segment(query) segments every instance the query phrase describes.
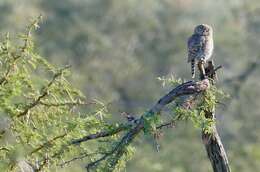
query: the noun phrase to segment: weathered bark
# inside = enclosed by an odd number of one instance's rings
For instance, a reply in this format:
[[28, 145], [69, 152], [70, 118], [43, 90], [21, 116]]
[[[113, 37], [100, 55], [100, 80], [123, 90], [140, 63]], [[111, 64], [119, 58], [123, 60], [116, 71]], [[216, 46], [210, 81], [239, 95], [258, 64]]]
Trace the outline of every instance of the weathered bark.
[[[227, 156], [220, 137], [217, 130], [216, 125], [215, 123], [213, 127], [213, 132], [209, 134], [202, 131], [202, 139], [207, 152], [208, 158], [209, 158], [214, 172], [229, 172], [231, 171], [229, 165]], [[212, 84], [214, 84], [215, 75], [215, 71], [213, 63], [211, 61], [208, 63], [208, 67], [206, 69], [206, 75], [213, 80]], [[215, 119], [215, 107], [212, 107], [214, 108], [210, 111], [207, 111], [205, 112], [206, 118]]]
[[214, 126], [213, 133], [209, 134], [202, 132], [202, 138], [209, 158], [214, 172], [229, 172], [231, 171], [229, 165], [226, 153], [221, 141], [221, 140], [217, 131], [216, 126]]
[[[144, 128], [145, 117], [159, 115], [161, 111], [165, 106], [173, 101], [177, 98], [181, 96], [197, 94], [202, 92], [209, 88], [210, 84], [209, 80], [205, 78], [205, 80], [194, 82], [196, 81], [189, 81], [179, 85], [164, 96], [146, 113], [137, 120], [139, 121], [133, 125], [128, 131], [120, 140], [113, 150], [103, 156], [95, 161], [88, 164], [86, 167], [88, 171], [94, 166], [95, 166], [102, 161], [106, 160], [106, 159], [110, 158], [111, 161], [110, 166], [110, 170], [107, 171], [113, 171], [118, 162], [122, 157], [125, 151], [125, 149]], [[71, 144], [78, 144], [89, 140], [96, 139], [101, 137], [105, 137], [110, 136], [125, 130], [124, 126], [123, 128], [117, 129], [112, 132], [106, 132], [106, 131], [93, 134], [86, 136], [82, 138], [78, 139], [72, 141]], [[158, 127], [164, 127], [162, 126], [164, 125], [160, 126]]]

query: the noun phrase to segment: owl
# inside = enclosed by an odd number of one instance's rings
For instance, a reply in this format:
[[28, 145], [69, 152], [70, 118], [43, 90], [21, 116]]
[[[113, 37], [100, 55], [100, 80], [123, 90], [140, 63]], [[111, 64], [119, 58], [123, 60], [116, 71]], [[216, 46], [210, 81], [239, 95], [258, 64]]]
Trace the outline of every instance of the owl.
[[191, 68], [192, 78], [196, 77], [195, 76], [195, 66], [197, 62], [200, 71], [201, 71], [203, 79], [205, 77], [205, 73], [204, 64], [211, 58], [213, 51], [214, 44], [213, 43], [213, 31], [211, 26], [205, 24], [201, 24], [195, 27], [193, 35], [188, 39], [188, 46], [187, 44], [188, 50], [188, 63], [191, 62]]

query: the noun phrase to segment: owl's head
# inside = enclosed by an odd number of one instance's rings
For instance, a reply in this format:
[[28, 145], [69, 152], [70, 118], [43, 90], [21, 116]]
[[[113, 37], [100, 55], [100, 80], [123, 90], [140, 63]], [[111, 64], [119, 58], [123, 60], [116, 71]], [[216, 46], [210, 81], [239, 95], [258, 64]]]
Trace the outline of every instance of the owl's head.
[[196, 26], [194, 30], [194, 33], [200, 35], [207, 36], [212, 34], [213, 32], [213, 31], [212, 27], [206, 24], [201, 24], [197, 26]]

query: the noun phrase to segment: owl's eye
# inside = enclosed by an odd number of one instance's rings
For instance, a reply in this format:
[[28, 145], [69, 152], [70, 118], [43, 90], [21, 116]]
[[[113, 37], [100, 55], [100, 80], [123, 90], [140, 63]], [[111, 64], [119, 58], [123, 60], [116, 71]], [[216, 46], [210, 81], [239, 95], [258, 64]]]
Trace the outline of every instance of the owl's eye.
[[209, 29], [207, 28], [205, 28], [204, 33], [208, 34], [209, 33]]

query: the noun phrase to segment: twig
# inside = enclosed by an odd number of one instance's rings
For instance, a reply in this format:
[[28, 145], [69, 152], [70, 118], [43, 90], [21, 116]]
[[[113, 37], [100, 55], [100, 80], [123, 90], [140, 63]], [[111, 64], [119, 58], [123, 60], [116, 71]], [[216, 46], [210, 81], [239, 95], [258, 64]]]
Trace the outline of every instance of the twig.
[[8, 151], [6, 152], [10, 151], [8, 148], [4, 147], [0, 147], [0, 151]]
[[94, 101], [90, 102], [83, 102], [79, 101], [71, 102], [64, 102], [58, 103], [48, 102], [40, 101], [39, 104], [49, 107], [55, 106], [53, 107], [66, 106], [79, 106], [83, 105], [83, 106], [87, 105], [96, 104], [98, 103]]
[[68, 133], [64, 133], [64, 134], [57, 136], [49, 140], [36, 148], [32, 151], [29, 153], [32, 154], [39, 151], [40, 150], [47, 146], [52, 144], [55, 140], [57, 140], [61, 138], [64, 138], [67, 134]]
[[96, 165], [100, 162], [106, 159], [107, 157], [112, 155], [116, 150], [117, 149], [113, 149], [111, 152], [107, 153], [103, 156], [95, 161], [88, 164], [87, 164], [86, 168], [88, 172], [89, 172], [92, 167]]
[[[39, 27], [38, 24], [42, 17], [41, 15], [31, 23], [28, 27], [26, 31], [26, 35], [24, 40], [24, 44], [21, 48], [21, 50], [22, 54], [17, 55], [13, 55], [13, 60], [8, 67], [6, 72], [2, 78], [0, 80], [0, 85], [2, 85], [6, 83], [8, 79], [9, 75], [10, 76], [12, 69], [15, 65], [17, 60], [21, 58], [22, 57], [23, 57], [22, 55], [29, 46], [30, 36], [31, 38], [31, 33], [33, 29], [37, 29]], [[8, 35], [6, 39], [9, 39], [9, 37]]]
[[21, 48], [21, 50], [24, 54], [25, 50], [31, 45], [29, 45], [30, 41], [31, 33], [34, 29], [38, 29], [39, 27], [39, 22], [41, 21], [42, 17], [42, 15], [40, 15], [35, 19], [34, 19], [28, 27], [27, 26], [26, 33], [24, 41], [24, 44]]
[[133, 125], [127, 124], [121, 124], [120, 126], [116, 128], [109, 131], [104, 131], [98, 132], [94, 134], [92, 134], [85, 136], [82, 138], [73, 140], [72, 142], [71, 140], [71, 144], [79, 144], [83, 142], [85, 142], [91, 140], [100, 138], [105, 137], [111, 136], [128, 129]]
[[36, 100], [28, 105], [27, 106], [24, 111], [17, 115], [17, 117], [21, 117], [27, 114], [29, 110], [33, 108], [40, 103], [40, 102], [43, 98], [47, 96], [49, 91], [48, 90], [54, 83], [56, 79], [62, 75], [64, 70], [70, 67], [71, 66], [67, 66], [65, 67], [55, 74], [54, 75], [50, 82], [44, 87], [42, 89], [42, 94], [39, 96], [38, 97]]
[[84, 153], [77, 157], [75, 157], [71, 159], [60, 164], [58, 165], [62, 167], [63, 167], [68, 164], [69, 164], [74, 161], [81, 160], [89, 156], [99, 154], [103, 154], [105, 153], [95, 152], [93, 153]]
[[15, 65], [17, 60], [23, 56], [19, 55], [18, 56], [14, 56], [13, 59], [13, 60], [8, 67], [6, 72], [2, 78], [0, 80], [0, 84], [1, 86], [5, 84], [7, 82], [9, 75], [10, 77], [11, 72]]
[[161, 129], [165, 127], [169, 128], [167, 127], [173, 127], [174, 125], [175, 120], [172, 120], [172, 121], [162, 124], [156, 127], [156, 129]]

